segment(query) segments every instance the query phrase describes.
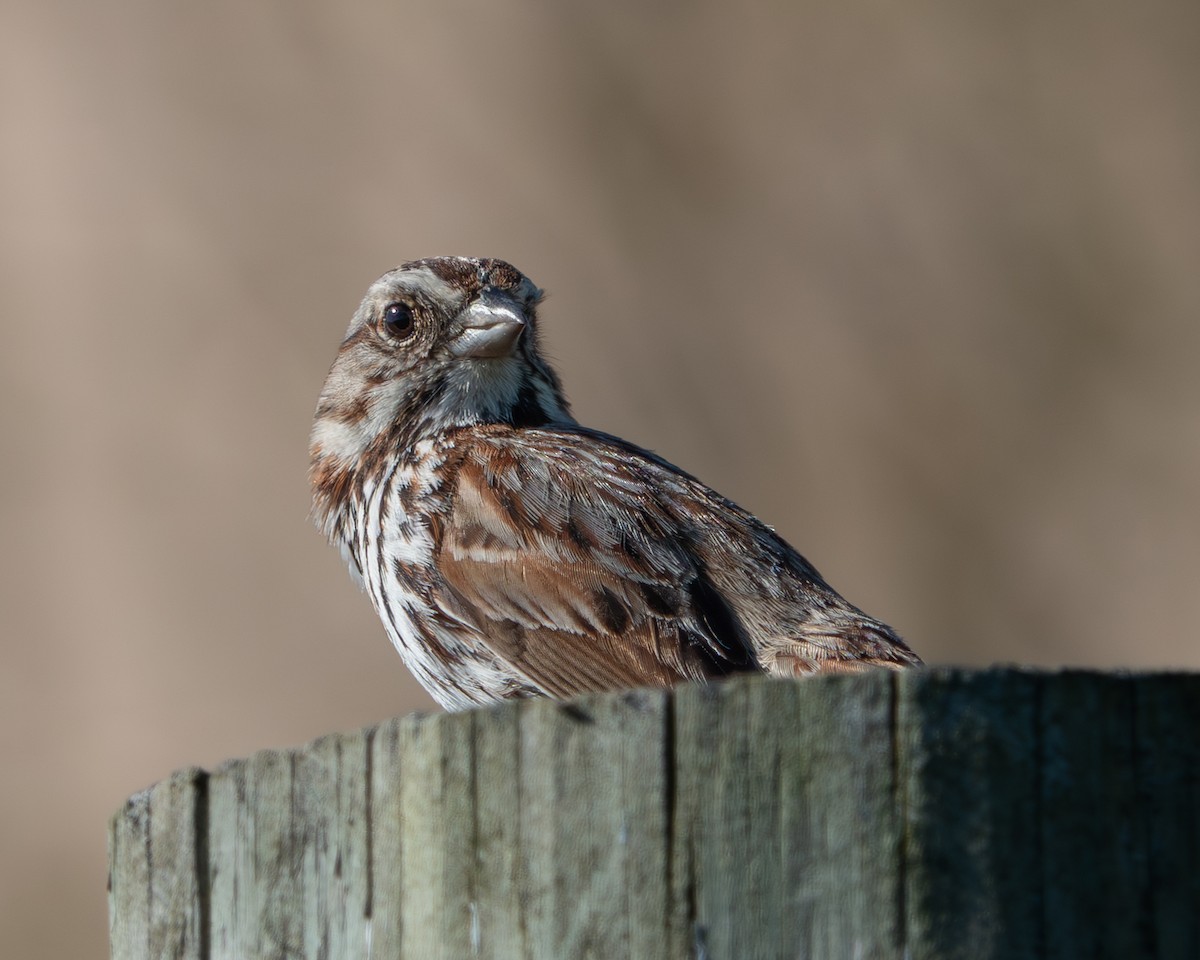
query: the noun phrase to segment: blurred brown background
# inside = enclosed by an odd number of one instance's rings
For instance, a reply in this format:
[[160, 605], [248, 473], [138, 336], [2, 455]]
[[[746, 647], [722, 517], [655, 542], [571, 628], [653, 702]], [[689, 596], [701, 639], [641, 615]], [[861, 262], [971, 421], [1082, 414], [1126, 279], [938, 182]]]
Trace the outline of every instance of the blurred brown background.
[[1200, 6], [1191, 1], [872, 4], [559, 2], [388, 4], [9, 1], [0, 12], [3, 137], [0, 160], [3, 584], [6, 634], [0, 676], [4, 778], [0, 816], [0, 940], [8, 957], [105, 954], [105, 820], [128, 794], [170, 772], [431, 706], [403, 668], [336, 554], [307, 523], [306, 447], [309, 416], [346, 322], [368, 282], [403, 259], [449, 253], [505, 257], [549, 289], [545, 330], [581, 419], [657, 450], [770, 521], [855, 602], [897, 626], [930, 662], [1200, 667], [1200, 375]]

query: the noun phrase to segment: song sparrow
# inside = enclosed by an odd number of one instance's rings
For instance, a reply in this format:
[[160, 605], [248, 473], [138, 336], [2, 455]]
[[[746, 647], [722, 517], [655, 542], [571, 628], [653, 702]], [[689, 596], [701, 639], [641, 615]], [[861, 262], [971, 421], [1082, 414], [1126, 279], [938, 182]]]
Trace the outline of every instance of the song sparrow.
[[320, 397], [312, 433], [311, 456], [315, 519], [365, 585], [392, 641], [417, 679], [448, 710], [521, 696], [567, 697], [580, 691], [701, 681], [744, 670], [784, 675], [919, 665], [920, 660], [889, 627], [844, 601], [800, 554], [753, 516], [665, 460], [618, 438], [579, 425], [571, 416], [557, 376], [539, 353], [536, 308], [542, 292], [510, 264], [495, 259], [437, 258], [408, 262], [374, 282], [353, 318]]

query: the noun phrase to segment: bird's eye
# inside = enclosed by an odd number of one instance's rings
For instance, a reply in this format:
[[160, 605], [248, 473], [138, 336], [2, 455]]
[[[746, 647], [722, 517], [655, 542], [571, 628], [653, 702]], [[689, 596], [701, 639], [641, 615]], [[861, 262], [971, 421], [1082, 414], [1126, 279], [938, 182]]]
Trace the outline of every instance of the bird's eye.
[[397, 302], [387, 305], [383, 313], [383, 324], [388, 334], [398, 339], [404, 339], [411, 335], [415, 328], [415, 319], [411, 307], [406, 304]]

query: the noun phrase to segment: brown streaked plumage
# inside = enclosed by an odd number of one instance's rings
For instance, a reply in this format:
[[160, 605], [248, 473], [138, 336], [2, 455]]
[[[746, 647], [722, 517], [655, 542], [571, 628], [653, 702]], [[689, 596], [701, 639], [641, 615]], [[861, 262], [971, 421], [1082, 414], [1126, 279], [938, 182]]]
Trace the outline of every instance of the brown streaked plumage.
[[450, 709], [522, 696], [564, 697], [589, 690], [703, 681], [737, 672], [762, 671], [783, 676], [917, 665], [921, 662], [890, 628], [844, 601], [803, 557], [757, 519], [655, 454], [575, 423], [557, 377], [538, 351], [536, 308], [541, 292], [513, 266], [498, 260], [435, 258], [405, 264], [376, 281], [356, 312], [318, 403], [311, 447], [315, 518], [366, 587], [389, 635], [411, 670], [438, 701]]

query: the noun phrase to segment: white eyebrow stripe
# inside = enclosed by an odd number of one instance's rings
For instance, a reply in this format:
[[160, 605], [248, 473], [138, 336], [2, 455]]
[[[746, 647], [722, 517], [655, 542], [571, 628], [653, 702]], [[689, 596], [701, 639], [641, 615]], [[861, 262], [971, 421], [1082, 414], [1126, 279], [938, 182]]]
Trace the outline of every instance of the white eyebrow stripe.
[[370, 294], [382, 297], [390, 295], [397, 290], [420, 292], [433, 299], [443, 302], [454, 302], [461, 299], [462, 291], [441, 279], [427, 267], [392, 270], [374, 283]]

